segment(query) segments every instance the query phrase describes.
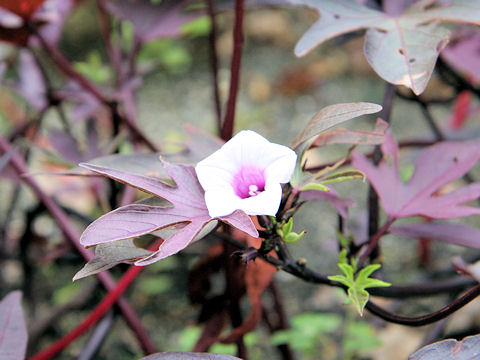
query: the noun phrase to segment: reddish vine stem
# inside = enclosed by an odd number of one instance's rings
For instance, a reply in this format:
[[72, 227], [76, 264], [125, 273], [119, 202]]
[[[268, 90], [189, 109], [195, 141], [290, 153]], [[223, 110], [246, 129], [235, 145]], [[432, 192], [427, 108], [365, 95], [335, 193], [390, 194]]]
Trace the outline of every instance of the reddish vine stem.
[[50, 359], [59, 353], [72, 342], [87, 331], [92, 326], [103, 317], [104, 314], [110, 309], [132, 282], [144, 268], [140, 266], [131, 266], [116, 285], [88, 316], [77, 327], [44, 350], [29, 358], [29, 360], [46, 360]]
[[379, 241], [383, 235], [385, 235], [390, 227], [394, 220], [390, 218], [389, 218], [381, 228], [369, 239], [367, 247], [360, 257], [357, 264], [358, 269], [361, 269], [363, 264], [373, 251], [377, 248]]
[[[465, 294], [438, 311], [425, 315], [417, 317], [407, 317], [394, 314], [378, 306], [370, 300], [367, 304], [366, 309], [385, 320], [409, 326], [423, 326], [441, 320], [466, 305], [476, 297], [480, 295], [480, 285], [478, 284]], [[373, 288], [369, 291], [372, 295], [399, 298], [403, 298], [413, 296], [427, 296], [449, 291], [458, 291], [475, 282], [470, 279], [460, 277], [452, 280], [436, 282], [435, 284], [428, 283], [410, 286], [394, 286], [387, 288]], [[328, 277], [308, 268], [304, 263], [300, 263], [292, 258], [286, 253], [282, 253], [283, 259], [267, 255], [258, 254], [261, 259], [305, 281], [313, 283], [339, 287], [346, 289], [345, 286], [337, 282], [329, 280]], [[232, 244], [241, 249], [246, 249], [245, 245], [225, 235], [219, 235], [222, 239]]]
[[225, 116], [220, 137], [227, 142], [232, 137], [234, 128], [235, 112], [240, 79], [241, 60], [243, 47], [243, 27], [244, 5], [244, 0], [235, 0], [235, 17], [233, 35], [233, 51], [231, 63], [230, 87]]
[[222, 129], [221, 112], [221, 103], [218, 82], [218, 60], [216, 43], [217, 37], [216, 15], [215, 4], [215, 0], [206, 0], [207, 10], [210, 20], [211, 25], [211, 29], [208, 40], [209, 40], [210, 60], [211, 69], [212, 77], [214, 108], [215, 114], [216, 116], [218, 133], [221, 134]]
[[367, 304], [366, 307], [371, 313], [387, 321], [408, 326], [422, 326], [430, 324], [443, 319], [447, 317], [464, 306], [466, 305], [480, 295], [480, 284], [469, 290], [462, 296], [447, 305], [441, 309], [433, 313], [417, 317], [407, 317], [394, 314], [380, 307], [370, 300]]
[[[45, 194], [32, 177], [22, 175], [28, 173], [28, 167], [19, 154], [15, 153], [12, 157], [10, 163], [22, 181], [30, 187], [47, 209], [67, 239], [82, 256], [87, 262], [93, 258], [93, 253], [89, 250], [85, 249], [79, 242], [80, 235], [70, 221], [68, 217], [65, 213], [55, 202], [52, 198]], [[124, 298], [120, 298], [117, 302], [127, 323], [135, 334], [139, 342], [146, 353], [151, 353], [155, 352], [155, 347], [143, 327], [134, 310]], [[115, 281], [109, 272], [102, 272], [96, 275], [107, 291], [112, 291], [116, 286]], [[9, 152], [12, 148], [7, 140], [0, 136], [0, 150], [5, 153]]]

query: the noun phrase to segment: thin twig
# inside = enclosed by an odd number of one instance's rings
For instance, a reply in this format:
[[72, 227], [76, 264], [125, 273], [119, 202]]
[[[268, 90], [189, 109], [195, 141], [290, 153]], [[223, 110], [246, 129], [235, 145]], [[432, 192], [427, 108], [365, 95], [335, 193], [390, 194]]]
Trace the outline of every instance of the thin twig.
[[358, 269], [361, 269], [366, 259], [371, 255], [373, 251], [377, 248], [379, 241], [383, 235], [387, 233], [389, 228], [393, 222], [394, 220], [389, 218], [381, 228], [369, 239], [367, 247], [360, 257], [357, 264]]
[[467, 291], [464, 295], [450, 303], [438, 311], [426, 315], [415, 317], [407, 317], [398, 315], [390, 312], [380, 307], [370, 300], [367, 304], [366, 307], [371, 313], [387, 321], [394, 323], [410, 326], [422, 326], [434, 323], [447, 317], [466, 305], [480, 295], [480, 285], [478, 285]]
[[240, 75], [241, 61], [243, 46], [243, 26], [244, 4], [244, 0], [235, 0], [235, 17], [233, 35], [233, 51], [231, 63], [230, 87], [225, 116], [220, 137], [227, 142], [232, 137], [234, 128], [235, 113], [238, 91], [240, 83]]

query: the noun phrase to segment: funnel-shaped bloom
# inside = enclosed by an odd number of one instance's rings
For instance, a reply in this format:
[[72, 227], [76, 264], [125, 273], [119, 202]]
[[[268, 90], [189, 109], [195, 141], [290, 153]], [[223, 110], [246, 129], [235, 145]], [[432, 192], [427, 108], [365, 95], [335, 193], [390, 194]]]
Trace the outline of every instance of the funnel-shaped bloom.
[[249, 215], [276, 215], [280, 204], [282, 195], [281, 184], [289, 182], [295, 167], [297, 156], [295, 152], [288, 147], [270, 142], [260, 135], [252, 131], [241, 131], [217, 151], [197, 164], [195, 169], [200, 183], [205, 191], [205, 199], [209, 214], [213, 218], [228, 215], [237, 210], [242, 210]]

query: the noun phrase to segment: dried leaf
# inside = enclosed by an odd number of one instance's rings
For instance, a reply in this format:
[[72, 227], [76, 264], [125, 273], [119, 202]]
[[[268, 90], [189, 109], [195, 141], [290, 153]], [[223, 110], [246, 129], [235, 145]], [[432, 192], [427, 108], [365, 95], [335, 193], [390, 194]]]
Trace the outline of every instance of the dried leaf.
[[[256, 329], [262, 318], [262, 306], [261, 297], [263, 293], [273, 280], [273, 277], [277, 270], [274, 266], [263, 261], [258, 261], [256, 262], [250, 262], [247, 267], [245, 273], [245, 284], [251, 307], [248, 316], [240, 326], [236, 328], [227, 336], [220, 340], [223, 343], [234, 343], [239, 340], [242, 336]], [[235, 231], [237, 240], [239, 236], [247, 241], [248, 245], [259, 249], [262, 240], [250, 237]], [[275, 256], [272, 251], [271, 255]]]

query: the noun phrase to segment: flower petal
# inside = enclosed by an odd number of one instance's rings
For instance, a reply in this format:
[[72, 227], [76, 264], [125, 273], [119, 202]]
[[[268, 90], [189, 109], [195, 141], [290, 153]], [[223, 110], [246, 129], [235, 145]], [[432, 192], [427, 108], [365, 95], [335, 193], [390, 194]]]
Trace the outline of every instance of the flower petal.
[[241, 209], [239, 206], [239, 202], [241, 199], [236, 195], [234, 193], [232, 189], [219, 188], [219, 189], [210, 190], [205, 192], [205, 200], [210, 217], [215, 218], [224, 216], [229, 215], [236, 210]]
[[[240, 132], [217, 151], [197, 164], [196, 170], [199, 181], [205, 191], [205, 199], [210, 216], [218, 217], [227, 215], [238, 209], [244, 211], [249, 215], [275, 215], [278, 210], [281, 201], [282, 191], [281, 184], [289, 182], [295, 168], [297, 157], [296, 153], [288, 147], [270, 142], [260, 135], [252, 131], [247, 130]], [[233, 188], [247, 189], [251, 186], [262, 188], [265, 183], [265, 189], [249, 197], [242, 196]], [[245, 173], [248, 168], [257, 169], [264, 175], [264, 181], [260, 186], [257, 178], [247, 171], [247, 176]]]
[[249, 215], [266, 215], [275, 216], [277, 212], [280, 205], [282, 194], [282, 187], [279, 183], [275, 184], [271, 184], [267, 183], [264, 191], [255, 196], [243, 199], [240, 200], [238, 209], [242, 210]]

